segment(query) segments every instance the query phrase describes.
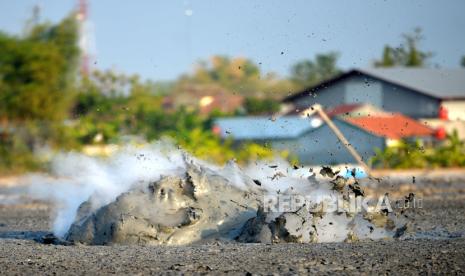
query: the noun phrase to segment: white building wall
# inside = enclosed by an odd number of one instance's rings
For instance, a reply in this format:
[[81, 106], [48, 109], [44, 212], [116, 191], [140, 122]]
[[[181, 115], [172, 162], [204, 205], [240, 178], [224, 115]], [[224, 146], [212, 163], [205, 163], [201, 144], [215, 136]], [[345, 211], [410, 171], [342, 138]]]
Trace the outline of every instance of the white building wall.
[[465, 121], [465, 100], [460, 100], [462, 101], [444, 101], [440, 104], [447, 109], [448, 113], [449, 120], [460, 120]]

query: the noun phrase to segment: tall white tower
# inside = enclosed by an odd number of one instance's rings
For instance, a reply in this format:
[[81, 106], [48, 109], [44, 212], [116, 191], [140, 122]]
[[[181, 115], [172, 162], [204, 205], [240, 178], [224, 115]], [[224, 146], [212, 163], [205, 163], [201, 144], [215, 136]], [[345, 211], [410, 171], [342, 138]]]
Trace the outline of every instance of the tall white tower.
[[76, 16], [79, 24], [79, 47], [81, 52], [80, 69], [82, 77], [89, 75], [91, 63], [95, 57], [95, 48], [93, 26], [89, 19], [88, 8], [88, 4], [87, 0], [78, 0], [78, 7]]

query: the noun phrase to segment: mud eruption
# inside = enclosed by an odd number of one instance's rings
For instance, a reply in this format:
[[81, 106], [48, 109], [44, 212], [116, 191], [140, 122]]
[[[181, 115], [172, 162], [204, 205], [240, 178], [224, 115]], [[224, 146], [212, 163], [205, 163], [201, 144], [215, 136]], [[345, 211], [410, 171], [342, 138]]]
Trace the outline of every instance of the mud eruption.
[[[77, 154], [64, 154], [57, 157], [52, 165], [54, 177], [32, 176], [29, 181], [34, 182], [30, 194], [37, 198], [52, 200], [57, 208], [53, 234], [72, 242], [97, 245], [114, 244], [159, 244], [178, 245], [215, 240], [273, 243], [282, 242], [335, 242], [398, 237], [408, 230], [408, 222], [405, 217], [399, 216], [386, 209], [356, 210], [350, 208], [355, 201], [363, 198], [363, 190], [355, 178], [347, 179], [324, 168], [317, 174], [307, 168], [295, 167], [282, 160], [277, 159], [272, 162], [256, 162], [242, 169], [231, 161], [223, 167], [218, 167], [196, 159], [169, 144], [163, 142], [143, 147], [128, 147], [105, 160], [87, 157]], [[338, 205], [344, 209], [331, 209], [327, 203], [339, 198]], [[291, 208], [277, 208], [287, 196], [291, 199], [286, 202]], [[296, 197], [301, 204], [296, 207], [292, 203]]]
[[[91, 200], [86, 202], [80, 206], [76, 221], [71, 227], [66, 238], [73, 241], [89, 244], [110, 244], [114, 243], [129, 244], [187, 244], [205, 239], [218, 238], [232, 239], [236, 237], [247, 220], [254, 217], [260, 204], [260, 198], [258, 193], [240, 189], [229, 183], [227, 179], [206, 168], [189, 163], [184, 176], [165, 176], [158, 181], [134, 188], [122, 194], [113, 202], [92, 213]], [[252, 180], [243, 179], [250, 185], [254, 185]]]

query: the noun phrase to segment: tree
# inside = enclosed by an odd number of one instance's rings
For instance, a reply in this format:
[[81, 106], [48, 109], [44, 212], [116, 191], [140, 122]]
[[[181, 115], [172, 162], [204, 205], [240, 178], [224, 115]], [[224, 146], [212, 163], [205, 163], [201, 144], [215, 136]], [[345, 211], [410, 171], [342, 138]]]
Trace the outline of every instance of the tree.
[[39, 42], [50, 43], [56, 46], [60, 54], [64, 59], [65, 61], [62, 65], [62, 72], [61, 76], [63, 81], [62, 85], [69, 88], [69, 86], [74, 84], [74, 80], [76, 76], [79, 57], [80, 53], [77, 44], [79, 38], [77, 21], [75, 19], [75, 14], [72, 13], [61, 21], [59, 24], [53, 25], [47, 23], [43, 24], [39, 24], [32, 28], [27, 38], [32, 41]]
[[74, 82], [76, 63], [79, 52], [77, 46], [77, 27], [72, 15], [56, 25], [41, 24], [34, 27], [25, 37], [21, 38], [0, 33], [0, 117], [5, 121], [15, 121], [36, 120], [54, 121], [63, 119], [66, 114], [66, 101]]
[[29, 27], [27, 32], [24, 36], [20, 37], [0, 33], [0, 167], [18, 170], [25, 167], [29, 169], [36, 168], [38, 163], [33, 154], [36, 145], [40, 145], [46, 143], [50, 145], [56, 144], [65, 145], [70, 141], [66, 136], [62, 122], [68, 112], [68, 103], [74, 87], [75, 73], [79, 51], [77, 45], [78, 31], [74, 16], [72, 14], [56, 25], [46, 24], [39, 24]]
[[303, 60], [298, 62], [291, 67], [291, 80], [302, 88], [314, 85], [320, 82], [330, 78], [341, 72], [337, 67], [337, 62], [338, 54], [334, 52], [331, 52], [326, 54], [317, 54], [314, 60]]
[[461, 66], [464, 67], [465, 67], [465, 56], [463, 56], [461, 60]]
[[386, 67], [391, 67], [395, 65], [395, 61], [394, 52], [392, 48], [389, 46], [387, 45], [384, 47], [382, 60], [378, 63], [379, 66]]
[[244, 58], [232, 58], [216, 55], [211, 57], [209, 61], [200, 61], [192, 75], [181, 78], [180, 82], [189, 82], [191, 83], [208, 85], [213, 84], [218, 85], [230, 91], [244, 95], [249, 95], [257, 92], [261, 86], [261, 75], [259, 67], [255, 63], [248, 59]]
[[250, 97], [246, 97], [244, 104], [244, 108], [247, 114], [252, 115], [257, 115], [272, 114], [278, 112], [280, 109], [280, 104], [276, 100], [270, 99], [262, 99]]
[[431, 52], [423, 51], [419, 49], [419, 45], [424, 38], [422, 34], [422, 30], [420, 28], [416, 28], [412, 33], [404, 34], [402, 35], [403, 41], [398, 47], [394, 47], [387, 45], [384, 48], [381, 60], [375, 61], [375, 67], [392, 67], [396, 66], [411, 67], [421, 67], [426, 66], [429, 58], [431, 58], [432, 54]]

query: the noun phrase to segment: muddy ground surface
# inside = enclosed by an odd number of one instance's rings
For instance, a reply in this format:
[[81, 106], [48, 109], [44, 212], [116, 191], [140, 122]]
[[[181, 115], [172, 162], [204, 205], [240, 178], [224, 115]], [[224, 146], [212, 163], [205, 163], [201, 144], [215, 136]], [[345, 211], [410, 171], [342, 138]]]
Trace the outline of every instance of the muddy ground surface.
[[[465, 181], [442, 180], [427, 181], [420, 178], [421, 182], [401, 181], [383, 184], [376, 188], [367, 188], [373, 193], [389, 192], [394, 195], [399, 196], [405, 193], [414, 192], [423, 198], [422, 207], [411, 213], [412, 225], [409, 233], [400, 239], [395, 239], [349, 243], [301, 244], [244, 244], [215, 241], [205, 244], [173, 247], [161, 246], [89, 246], [75, 245], [69, 246], [44, 244], [35, 241], [49, 232], [53, 207], [40, 202], [10, 201], [3, 197], [4, 204], [0, 204], [0, 270], [2, 275], [23, 274], [31, 275], [40, 274], [176, 274], [184, 273], [211, 274], [227, 273], [236, 274], [300, 274], [313, 272], [331, 274], [335, 273], [354, 274], [362, 273], [369, 274], [387, 273], [402, 274], [434, 273], [449, 274], [465, 274]], [[11, 187], [2, 187], [0, 191], [3, 195], [8, 194]]]

